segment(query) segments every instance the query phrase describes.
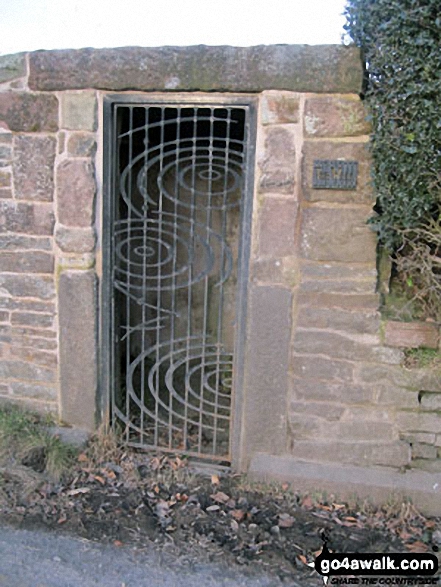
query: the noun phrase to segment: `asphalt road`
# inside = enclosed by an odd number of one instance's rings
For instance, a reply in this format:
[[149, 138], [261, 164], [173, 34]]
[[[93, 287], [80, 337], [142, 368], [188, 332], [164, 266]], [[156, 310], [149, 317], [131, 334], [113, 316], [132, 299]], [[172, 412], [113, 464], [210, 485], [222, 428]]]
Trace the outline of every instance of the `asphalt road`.
[[[18, 530], [13, 528], [0, 526], [0, 587], [199, 587], [281, 587], [280, 579], [262, 575], [251, 577], [229, 568], [225, 563], [191, 564], [186, 560], [168, 553], [130, 547], [99, 544], [77, 538], [41, 531]], [[301, 587], [295, 583], [283, 584], [290, 587]]]

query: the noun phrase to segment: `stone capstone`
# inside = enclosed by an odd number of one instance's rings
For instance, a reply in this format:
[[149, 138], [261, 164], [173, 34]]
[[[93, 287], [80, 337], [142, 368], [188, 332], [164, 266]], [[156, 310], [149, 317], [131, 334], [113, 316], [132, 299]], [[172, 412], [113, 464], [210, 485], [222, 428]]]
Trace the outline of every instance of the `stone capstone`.
[[30, 69], [29, 86], [35, 90], [101, 89], [116, 90], [188, 90], [257, 92], [270, 89], [326, 93], [334, 92], [357, 93], [361, 92], [362, 70], [359, 49], [335, 45], [264, 45], [249, 47], [211, 46], [200, 45], [187, 47], [168, 46], [155, 48], [143, 47], [126, 47], [114, 49], [94, 49], [38, 51], [29, 54]]

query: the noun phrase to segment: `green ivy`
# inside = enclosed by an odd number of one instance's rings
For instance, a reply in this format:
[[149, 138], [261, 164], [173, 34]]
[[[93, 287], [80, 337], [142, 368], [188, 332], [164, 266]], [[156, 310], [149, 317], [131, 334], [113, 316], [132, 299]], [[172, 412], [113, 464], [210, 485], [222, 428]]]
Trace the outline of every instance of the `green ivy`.
[[346, 10], [346, 30], [352, 39], [362, 50], [366, 71], [366, 100], [374, 128], [372, 137], [373, 183], [377, 198], [377, 216], [371, 220], [381, 242], [390, 250], [395, 250], [401, 245], [403, 230], [416, 229], [440, 218], [441, 168], [441, 0], [348, 0]]

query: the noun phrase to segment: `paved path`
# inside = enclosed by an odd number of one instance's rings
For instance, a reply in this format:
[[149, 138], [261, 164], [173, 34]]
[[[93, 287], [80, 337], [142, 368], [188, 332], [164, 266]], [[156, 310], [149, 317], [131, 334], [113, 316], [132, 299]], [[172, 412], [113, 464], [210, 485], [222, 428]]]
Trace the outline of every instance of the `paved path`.
[[[0, 587], [210, 587], [281, 587], [281, 582], [277, 579], [266, 576], [252, 577], [241, 575], [222, 564], [200, 564], [191, 566], [182, 559], [173, 557], [168, 553], [149, 552], [133, 548], [99, 544], [63, 535], [41, 531], [19, 530], [0, 526]], [[300, 587], [293, 582], [289, 586]]]

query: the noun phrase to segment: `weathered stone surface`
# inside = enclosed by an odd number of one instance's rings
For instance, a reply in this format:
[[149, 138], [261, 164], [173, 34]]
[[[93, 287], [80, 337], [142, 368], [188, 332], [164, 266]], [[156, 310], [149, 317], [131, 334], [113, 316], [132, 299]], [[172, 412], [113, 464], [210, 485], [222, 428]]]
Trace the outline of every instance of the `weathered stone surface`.
[[[302, 173], [303, 194], [306, 200], [349, 203], [372, 204], [374, 200], [371, 185], [369, 148], [367, 143], [363, 143], [320, 141], [305, 141], [303, 146]], [[358, 161], [358, 177], [356, 190], [318, 189], [312, 189], [314, 160], [341, 160]]]
[[380, 302], [379, 296], [375, 294], [348, 294], [328, 293], [300, 292], [297, 298], [298, 305], [305, 305], [317, 307], [338, 308], [352, 310], [376, 310], [379, 308]]
[[72, 228], [57, 224], [55, 228], [55, 240], [57, 244], [63, 252], [81, 253], [92, 252], [95, 247], [96, 237], [94, 227], [84, 228]]
[[52, 205], [40, 203], [28, 203], [5, 200], [0, 202], [0, 233], [9, 232], [13, 232], [24, 233], [30, 235], [52, 235], [54, 223], [54, 218]]
[[305, 306], [301, 306], [298, 313], [297, 325], [302, 327], [328, 329], [338, 330], [363, 334], [378, 334], [380, 323], [380, 318], [376, 311], [364, 312], [361, 310], [353, 312], [335, 308], [317, 308]]
[[0, 251], [13, 250], [29, 250], [27, 249], [35, 250], [52, 251], [52, 240], [49, 238], [30, 237], [13, 234], [0, 234]]
[[45, 252], [36, 251], [18, 252], [6, 252], [0, 251], [0, 271], [20, 273], [52, 273], [54, 268], [54, 258], [52, 254]]
[[33, 384], [24, 383], [15, 381], [11, 381], [9, 385], [10, 391], [13, 396], [17, 396], [21, 398], [29, 398], [43, 400], [51, 400], [53, 401], [57, 399], [57, 391], [56, 387], [44, 386]]
[[71, 130], [81, 130], [92, 131], [96, 130], [97, 124], [97, 105], [96, 92], [66, 92], [61, 95], [61, 128]]
[[441, 473], [441, 458], [436, 460], [416, 459], [412, 460], [411, 464], [412, 468], [418, 469], [432, 473]]
[[373, 389], [369, 386], [364, 386], [357, 384], [350, 384], [347, 382], [338, 382], [318, 381], [314, 379], [302, 379], [295, 377], [291, 379], [291, 397], [298, 400], [334, 402], [349, 404], [365, 404], [373, 402], [374, 394]]
[[49, 301], [31, 300], [19, 298], [8, 297], [0, 295], [0, 308], [3, 309], [13, 310], [30, 311], [50, 313], [55, 313], [55, 305], [53, 301]]
[[332, 332], [324, 330], [310, 330], [298, 329], [294, 339], [294, 347], [296, 352], [311, 354], [318, 354], [350, 360], [361, 361], [366, 361], [372, 357], [373, 345], [371, 340], [362, 336], [355, 338], [358, 335], [345, 335], [341, 333]]
[[362, 70], [359, 49], [335, 45], [276, 45], [247, 47], [213, 46], [200, 45], [188, 47], [163, 47], [159, 48], [129, 47], [114, 49], [92, 49], [49, 51], [38, 51], [30, 54], [30, 69], [29, 84], [32, 89], [45, 90], [85, 89], [90, 88], [116, 90], [215, 90], [256, 92], [271, 89], [291, 90], [301, 92], [328, 92], [357, 93], [361, 92]]
[[52, 132], [58, 130], [58, 101], [55, 95], [49, 94], [33, 94], [26, 92], [4, 92], [0, 94], [0, 120], [3, 120], [11, 131], [21, 132], [37, 132], [48, 131]]
[[58, 346], [57, 340], [31, 336], [21, 335], [14, 334], [16, 329], [12, 330], [11, 343], [16, 349], [20, 346], [33, 349], [34, 350], [43, 350], [52, 351], [57, 350]]
[[21, 347], [13, 346], [10, 350], [10, 355], [15, 358], [16, 358], [32, 363], [55, 369], [57, 367], [58, 361], [57, 354], [52, 352], [46, 352], [43, 350], [37, 350], [32, 348], [26, 347]]
[[56, 378], [56, 373], [54, 370], [32, 364], [27, 362], [19, 361], [2, 360], [0, 363], [0, 379], [13, 379], [35, 381], [55, 382]]
[[12, 185], [12, 175], [10, 171], [6, 170], [0, 169], [0, 187], [3, 188], [10, 188]]
[[405, 434], [401, 435], [402, 439], [410, 443], [414, 443], [435, 444], [436, 435], [428, 433], [411, 433], [409, 434]]
[[363, 135], [370, 134], [371, 130], [371, 126], [367, 119], [367, 113], [357, 94], [352, 96], [338, 97], [325, 96], [306, 99], [304, 115], [304, 131], [307, 136], [314, 137], [339, 137]]
[[375, 281], [377, 277], [377, 271], [374, 263], [364, 264], [356, 264], [324, 263], [303, 261], [301, 264], [302, 277], [306, 280], [316, 279], [319, 280], [352, 280]]
[[263, 125], [274, 124], [297, 123], [299, 119], [299, 95], [291, 92], [265, 91], [261, 97], [261, 108], [260, 112], [261, 116], [261, 122]]
[[355, 294], [360, 293], [375, 293], [376, 285], [374, 281], [360, 280], [340, 280], [336, 281], [330, 280], [310, 280], [302, 279], [300, 286], [300, 291], [305, 292], [318, 292], [341, 293], [351, 293]]
[[7, 188], [0, 188], [0, 199], [10, 199], [13, 197], [12, 190]]
[[291, 454], [297, 458], [309, 461], [328, 462], [337, 462], [343, 464], [352, 464], [360, 466], [379, 465], [398, 467], [407, 465], [410, 460], [410, 448], [408, 444], [404, 442], [365, 442], [339, 441], [321, 440], [315, 439], [313, 440], [300, 440], [295, 442]]
[[46, 339], [52, 339], [52, 340], [57, 338], [57, 332], [53, 330], [44, 329], [38, 328], [34, 328], [14, 326], [11, 330], [12, 336], [19, 335], [31, 337], [40, 337]]
[[54, 297], [55, 292], [53, 276], [48, 276], [21, 274], [16, 274], [6, 273], [4, 274], [0, 274], [0, 292], [4, 294], [6, 292], [12, 296], [23, 297], [35, 297], [43, 299], [50, 299]]
[[8, 144], [9, 145], [1, 144], [0, 142], [0, 167], [4, 167], [9, 165], [12, 158], [12, 146]]
[[[246, 403], [243, 408], [244, 459], [249, 458], [259, 447], [276, 454], [284, 451], [286, 443], [286, 408], [287, 402], [291, 315], [292, 297], [291, 292], [282, 287], [254, 286], [251, 293], [246, 346], [245, 368], [246, 378], [244, 388], [253, 392], [246, 395]], [[272, 403], [268, 410], [268, 401]], [[265, 428], [265, 435], [261, 433]]]
[[386, 345], [394, 347], [409, 348], [416, 348], [420, 347], [437, 349], [439, 344], [439, 329], [436, 324], [428, 322], [412, 322], [408, 323], [393, 321], [386, 321], [384, 332], [384, 341]]
[[340, 419], [345, 409], [345, 405], [326, 402], [305, 402], [294, 400], [290, 402], [290, 424], [293, 425], [294, 420], [294, 416], [298, 418], [302, 415], [300, 418], [304, 422], [308, 420], [304, 416], [312, 416], [321, 418], [327, 421], [331, 421]]
[[326, 359], [314, 356], [310, 356], [294, 355], [292, 369], [294, 374], [300, 377], [311, 379], [338, 380], [352, 382], [353, 376], [354, 364], [349, 362]]
[[60, 223], [69, 227], [75, 226], [80, 227], [88, 227], [92, 225], [94, 213], [94, 204], [96, 188], [93, 168], [91, 163], [86, 160], [65, 160], [61, 162], [57, 169], [57, 197], [58, 219]]
[[268, 127], [265, 134], [264, 151], [258, 162], [261, 173], [259, 184], [259, 191], [263, 193], [293, 194], [295, 182], [295, 141], [293, 132], [290, 128], [276, 126], [278, 127]]
[[412, 443], [411, 450], [412, 459], [437, 459], [437, 451], [436, 447], [428, 444], [420, 443]]
[[425, 412], [417, 412], [399, 411], [396, 416], [398, 425], [400, 432], [418, 432], [441, 433], [441, 415], [435, 413]]
[[67, 271], [60, 274], [59, 283], [59, 316], [60, 370], [61, 419], [68, 424], [77, 426], [84, 429], [93, 430], [95, 426], [97, 382], [97, 318], [96, 314], [97, 298], [97, 287], [95, 274], [91, 271]]
[[376, 238], [374, 233], [366, 224], [369, 214], [369, 209], [359, 208], [308, 208], [303, 210], [301, 237], [301, 250], [303, 257], [311, 260], [322, 261], [333, 261], [353, 263], [357, 262], [366, 263], [373, 262], [376, 258]]
[[53, 201], [54, 182], [53, 178], [54, 172], [54, 164], [56, 149], [56, 141], [54, 137], [40, 135], [36, 136], [19, 135], [14, 138], [14, 157], [13, 170], [15, 194], [16, 199], [47, 201]]
[[420, 397], [420, 401], [422, 408], [427, 409], [441, 411], [441, 393], [422, 392]]
[[376, 396], [376, 400], [379, 406], [383, 409], [387, 407], [405, 409], [407, 408], [412, 409], [418, 409], [420, 406], [418, 400], [418, 393], [407, 389], [400, 388], [386, 382], [385, 382], [380, 385], [374, 386]]
[[83, 133], [72, 133], [68, 138], [67, 143], [67, 147], [68, 155], [74, 157], [90, 157], [94, 155], [96, 151], [97, 146], [95, 137], [93, 134]]
[[270, 197], [266, 197], [260, 211], [259, 224], [259, 255], [275, 257], [292, 256], [295, 252], [294, 248], [295, 244], [295, 229], [298, 207], [298, 203], [290, 199]]
[[12, 312], [11, 317], [11, 324], [16, 325], [22, 325], [38, 327], [53, 327], [54, 316], [51, 314], [40, 313], [34, 312]]
[[11, 81], [17, 79], [26, 75], [26, 66], [25, 53], [15, 53], [17, 54], [0, 55], [0, 83]]
[[9, 391], [7, 395], [0, 395], [0, 402], [7, 402], [8, 404], [13, 403], [17, 405], [22, 409], [27, 410], [45, 415], [50, 414], [58, 418], [58, 403], [54, 401], [47, 400], [43, 401], [31, 398], [22, 398], [18, 396], [9, 395]]
[[269, 258], [261, 258], [254, 260], [252, 268], [252, 279], [261, 283], [268, 284], [278, 284], [285, 285], [292, 288], [297, 284], [299, 279], [298, 262], [297, 258], [293, 256], [289, 256], [276, 258], [272, 256]]

